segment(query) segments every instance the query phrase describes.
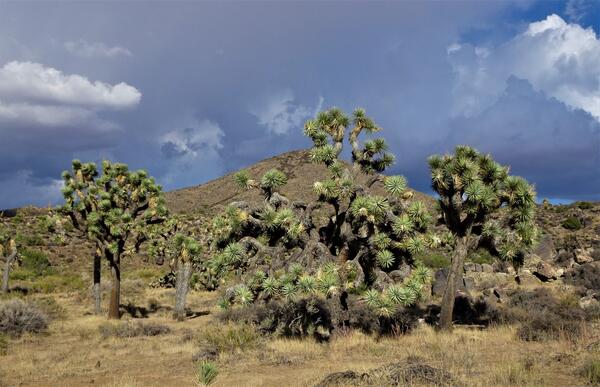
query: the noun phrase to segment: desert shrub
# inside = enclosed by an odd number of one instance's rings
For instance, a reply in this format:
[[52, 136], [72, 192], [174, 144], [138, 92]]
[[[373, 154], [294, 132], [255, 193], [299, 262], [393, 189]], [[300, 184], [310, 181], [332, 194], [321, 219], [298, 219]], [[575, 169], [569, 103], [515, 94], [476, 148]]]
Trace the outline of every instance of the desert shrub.
[[38, 250], [24, 249], [20, 254], [22, 260], [22, 264], [23, 268], [29, 271], [38, 276], [41, 276], [48, 273], [51, 267], [50, 263], [46, 254]]
[[580, 376], [584, 379], [587, 384], [596, 385], [600, 385], [600, 359], [594, 358], [596, 359], [591, 359], [585, 362], [583, 366], [580, 369]]
[[450, 266], [450, 258], [444, 254], [438, 253], [432, 253], [434, 252], [428, 254], [424, 254], [418, 257], [423, 264], [428, 267], [434, 269], [438, 269], [445, 268]]
[[9, 346], [8, 336], [5, 334], [0, 334], [0, 356], [3, 356], [7, 354], [8, 352], [8, 344]]
[[17, 299], [13, 299], [5, 302], [0, 303], [0, 334], [5, 334], [13, 336], [19, 336], [25, 332], [38, 333], [46, 330], [48, 325], [48, 321], [47, 317], [44, 313], [34, 306]]
[[573, 339], [581, 333], [581, 321], [567, 318], [548, 311], [546, 312], [535, 312], [531, 313], [529, 319], [521, 324], [517, 331], [517, 335], [521, 340], [528, 341], [543, 341], [557, 339], [564, 337], [569, 339]]
[[555, 213], [564, 213], [568, 211], [570, 207], [565, 205], [557, 205], [552, 207]]
[[218, 368], [214, 362], [208, 361], [204, 361], [199, 365], [197, 379], [198, 383], [202, 386], [208, 386], [214, 382], [218, 374]]
[[99, 325], [99, 332], [103, 338], [112, 337], [127, 338], [143, 336], [155, 336], [170, 333], [171, 329], [165, 325], [157, 323], [130, 322], [112, 323], [106, 323]]
[[600, 320], [600, 303], [595, 303], [590, 306], [586, 307], [584, 310], [586, 320]]
[[294, 300], [280, 301], [271, 301], [265, 304], [256, 304], [245, 307], [236, 307], [225, 310], [218, 316], [225, 321], [239, 321], [257, 326], [259, 332], [263, 334], [287, 337], [311, 337], [319, 341], [326, 341], [336, 328], [358, 330], [366, 334], [391, 335], [408, 333], [417, 325], [418, 319], [424, 316], [425, 312], [416, 306], [396, 308], [390, 315], [380, 315], [375, 308], [369, 306], [357, 296], [351, 295], [347, 300], [347, 311], [341, 308], [337, 299], [306, 298]]
[[40, 246], [44, 245], [44, 241], [42, 237], [38, 234], [28, 235], [22, 234], [18, 233], [15, 238], [16, 242], [20, 245], [29, 246]]
[[565, 273], [565, 281], [566, 283], [597, 291], [600, 291], [600, 266], [593, 264], [586, 264], [572, 269]]
[[563, 228], [574, 231], [581, 229], [583, 225], [579, 218], [571, 216], [564, 220], [561, 224]]
[[231, 308], [225, 311], [220, 315], [221, 319], [231, 321], [240, 321], [256, 325], [260, 333], [286, 337], [313, 337], [318, 340], [326, 340], [333, 329], [333, 325], [329, 306], [324, 299], [316, 297], [307, 297], [296, 299], [279, 301], [274, 299], [266, 304]]
[[157, 269], [151, 268], [144, 268], [136, 270], [129, 272], [127, 272], [124, 276], [125, 279], [130, 279], [139, 280], [147, 282], [154, 280], [164, 274], [163, 271]]
[[201, 346], [213, 348], [220, 352], [227, 352], [231, 353], [238, 352], [242, 352], [255, 347], [259, 344], [260, 338], [259, 334], [252, 325], [244, 323], [231, 323], [223, 325], [222, 324], [211, 326], [199, 333], [199, 342]]
[[32, 289], [37, 292], [44, 293], [49, 293], [71, 291], [79, 291], [85, 289], [85, 285], [83, 280], [79, 275], [73, 274], [52, 274], [40, 277], [33, 282]]
[[594, 207], [593, 203], [586, 201], [579, 201], [575, 203], [576, 206], [581, 209], [584, 210], [590, 209]]
[[478, 249], [469, 256], [468, 259], [471, 262], [479, 264], [491, 264], [495, 262], [496, 258], [486, 249], [482, 248]]
[[37, 307], [47, 316], [51, 319], [62, 319], [65, 317], [66, 313], [65, 309], [52, 297], [42, 297], [35, 299], [32, 303]]
[[581, 333], [582, 323], [585, 319], [585, 313], [578, 306], [577, 298], [571, 295], [560, 298], [556, 298], [548, 289], [538, 288], [532, 291], [516, 291], [511, 295], [508, 307], [503, 310], [501, 320], [508, 322], [518, 322], [522, 323], [517, 332], [517, 336], [521, 339], [527, 341], [541, 341], [555, 339], [562, 337], [572, 339]]

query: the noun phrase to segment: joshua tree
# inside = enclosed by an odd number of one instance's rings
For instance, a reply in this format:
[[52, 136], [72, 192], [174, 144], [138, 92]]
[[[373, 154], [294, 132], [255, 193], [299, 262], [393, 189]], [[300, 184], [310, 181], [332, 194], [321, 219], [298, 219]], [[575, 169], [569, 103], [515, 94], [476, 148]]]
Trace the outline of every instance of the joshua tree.
[[[430, 246], [441, 242], [438, 238], [426, 233], [430, 217], [426, 206], [420, 202], [408, 203], [412, 193], [407, 189], [407, 181], [401, 176], [384, 177], [379, 174], [394, 162], [394, 157], [388, 152], [386, 142], [380, 138], [369, 140], [361, 145], [358, 138], [365, 132], [371, 133], [381, 130], [361, 109], [357, 109], [349, 119], [340, 109], [331, 108], [305, 124], [304, 132], [314, 143], [309, 155], [313, 162], [323, 164], [328, 168], [329, 176], [326, 180], [313, 183], [318, 200], [308, 203], [292, 202], [278, 191], [287, 183], [286, 175], [277, 170], [267, 171], [258, 182], [245, 170], [234, 175], [238, 185], [245, 189], [261, 189], [265, 199], [265, 204], [253, 207], [243, 202], [234, 203], [214, 223], [218, 244], [226, 249], [212, 261], [218, 272], [232, 267], [242, 272], [249, 266], [262, 269], [267, 284], [252, 286], [253, 297], [271, 287], [270, 281], [280, 281], [291, 290], [302, 275], [309, 282], [338, 281], [337, 289], [357, 288], [363, 285], [381, 290], [392, 286], [393, 281], [389, 274], [407, 263], [415, 263], [415, 256]], [[304, 270], [295, 277], [289, 275], [278, 279], [274, 272], [283, 269], [295, 263]], [[352, 148], [352, 165], [342, 161], [341, 155], [346, 139]], [[407, 299], [416, 301], [421, 286], [412, 286], [402, 291], [413, 292]], [[372, 295], [371, 300], [381, 306], [390, 299]], [[386, 196], [374, 195], [374, 185], [379, 182]], [[331, 266], [324, 272], [324, 264], [338, 263], [334, 276]], [[428, 274], [420, 266], [420, 280]], [[408, 272], [400, 275], [407, 280]]]
[[109, 318], [119, 318], [121, 259], [126, 253], [131, 253], [146, 238], [136, 237], [144, 233], [146, 226], [163, 222], [167, 213], [160, 186], [156, 185], [153, 178], [149, 177], [145, 171], [131, 172], [125, 164], [104, 161], [102, 174], [99, 178], [95, 163], [82, 163], [75, 159], [72, 164], [72, 171], [63, 172], [64, 187], [63, 192], [65, 203], [60, 209], [63, 214], [69, 217], [74, 227], [84, 234], [95, 245], [94, 264], [94, 285], [97, 309], [99, 305], [100, 288], [100, 260], [103, 256], [110, 266], [112, 275], [112, 285], [109, 310], [108, 314]]
[[440, 195], [438, 201], [442, 222], [454, 236], [454, 246], [451, 265], [442, 302], [440, 325], [442, 329], [451, 329], [455, 296], [458, 283], [461, 279], [464, 261], [469, 253], [479, 246], [487, 247], [504, 259], [511, 261], [516, 265], [522, 263], [526, 250], [531, 247], [537, 237], [537, 232], [534, 220], [535, 210], [535, 190], [524, 178], [509, 175], [509, 169], [497, 163], [488, 155], [483, 155], [469, 146], [457, 146], [454, 155], [433, 155], [429, 159], [433, 189]]
[[145, 236], [151, 239], [149, 250], [150, 254], [156, 257], [166, 257], [169, 261], [172, 271], [175, 272], [175, 287], [176, 291], [175, 298], [174, 318], [182, 322], [186, 316], [185, 307], [187, 294], [189, 290], [189, 285], [194, 265], [200, 264], [202, 249], [197, 240], [190, 236], [183, 229], [183, 222], [175, 216], [162, 224], [153, 227]]
[[8, 293], [9, 289], [9, 279], [11, 267], [12, 263], [14, 262], [18, 255], [17, 247], [14, 239], [6, 237], [4, 234], [0, 234], [0, 255], [5, 261], [5, 265], [3, 274], [2, 291], [4, 293]]

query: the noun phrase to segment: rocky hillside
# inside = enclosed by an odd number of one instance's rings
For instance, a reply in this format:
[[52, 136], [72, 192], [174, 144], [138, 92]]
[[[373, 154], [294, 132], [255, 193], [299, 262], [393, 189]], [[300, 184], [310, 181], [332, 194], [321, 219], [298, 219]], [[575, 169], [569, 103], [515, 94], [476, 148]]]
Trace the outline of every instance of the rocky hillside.
[[[541, 243], [528, 258], [520, 276], [524, 281], [530, 279], [535, 283], [547, 282], [568, 284], [580, 287], [582, 293], [596, 289], [600, 296], [600, 203], [579, 202], [571, 205], [554, 206], [546, 204], [538, 207], [537, 222], [542, 231]], [[0, 224], [9, 229], [16, 230], [18, 242], [24, 249], [41, 251], [48, 256], [52, 266], [74, 268], [83, 273], [89, 273], [92, 248], [90, 244], [70, 234], [68, 239], [61, 241], [56, 233], [46, 228], [43, 219], [48, 210], [28, 207], [20, 210], [7, 212], [0, 219]], [[250, 191], [238, 190], [230, 174], [198, 186], [173, 191], [165, 194], [170, 211], [184, 215], [196, 223], [205, 222], [231, 202], [242, 200], [252, 202], [264, 200], [256, 190]], [[310, 163], [307, 151], [295, 151], [282, 154], [259, 162], [247, 168], [253, 178], [258, 178], [269, 169], [276, 168], [285, 172], [289, 180], [282, 192], [292, 200], [308, 201], [316, 199], [312, 190], [313, 181], [325, 179], [327, 171], [323, 166]], [[484, 273], [478, 277], [486, 278], [484, 271], [490, 271], [490, 265], [482, 267], [483, 261], [491, 262], [490, 257], [474, 256], [466, 268], [469, 272]], [[443, 267], [448, 261], [448, 256], [436, 256], [436, 251], [428, 262], [435, 268]], [[124, 270], [150, 265], [140, 259], [126, 259]], [[413, 190], [414, 199], [423, 201], [432, 207], [434, 201], [432, 197]], [[377, 183], [373, 188], [383, 194], [383, 187]], [[495, 267], [495, 272], [508, 271], [506, 267]]]
[[[242, 191], [234, 184], [233, 173], [200, 185], [168, 192], [166, 198], [169, 207], [173, 212], [186, 214], [195, 213], [214, 214], [233, 201], [242, 201], [255, 202], [264, 200], [258, 191]], [[311, 163], [309, 159], [309, 152], [304, 150], [285, 153], [266, 159], [246, 168], [253, 177], [259, 178], [267, 171], [274, 168], [283, 171], [288, 177], [288, 182], [282, 190], [282, 194], [292, 200], [307, 201], [316, 200], [312, 187], [314, 182], [326, 179], [328, 175], [325, 165]], [[432, 197], [413, 190], [415, 199], [424, 201], [432, 204]], [[379, 183], [374, 186], [375, 192], [383, 194], [384, 190], [382, 185]]]

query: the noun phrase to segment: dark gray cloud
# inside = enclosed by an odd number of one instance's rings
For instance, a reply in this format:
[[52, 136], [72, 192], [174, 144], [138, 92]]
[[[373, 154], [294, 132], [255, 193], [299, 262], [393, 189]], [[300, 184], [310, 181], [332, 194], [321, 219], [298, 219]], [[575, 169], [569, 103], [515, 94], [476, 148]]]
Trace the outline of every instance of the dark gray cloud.
[[[393, 171], [406, 174], [416, 189], [428, 190], [425, 156], [445, 149], [449, 141], [470, 142], [470, 138], [457, 138], [459, 131], [490, 124], [500, 145], [516, 134], [500, 130], [499, 117], [479, 111], [465, 117], [456, 108], [457, 98], [467, 98], [467, 93], [457, 94], [456, 64], [448, 55], [448, 48], [457, 43], [478, 47], [511, 39], [535, 20], [523, 19], [527, 7], [522, 2], [380, 3], [263, 2], [259, 3], [204, 2], [192, 3], [56, 3], [0, 3], [0, 68], [10, 62], [41, 64], [42, 69], [55, 69], [65, 75], [76, 75], [111, 86], [125, 83], [141, 94], [139, 101], [119, 110], [112, 105], [93, 106], [77, 103], [94, 99], [40, 101], [30, 96], [19, 101], [27, 107], [43, 105], [37, 114], [47, 122], [0, 122], [0, 207], [45, 203], [57, 197], [57, 178], [73, 157], [98, 161], [105, 157], [122, 161], [134, 168], [146, 168], [168, 189], [197, 184], [277, 153], [310, 146], [301, 133], [302, 122], [319, 106], [365, 107], [381, 126], [399, 160]], [[504, 84], [511, 74], [500, 73], [493, 81], [502, 86], [489, 99], [487, 108], [502, 111], [508, 122], [533, 122], [544, 138], [550, 122], [535, 122], [535, 115], [550, 116], [544, 109], [558, 109], [554, 131], [579, 114], [562, 104], [533, 94], [536, 111], [512, 110], [501, 104]], [[523, 171], [538, 183], [539, 190], [550, 196], [578, 197], [592, 193], [586, 180], [573, 177], [566, 186], [551, 182], [542, 166]], [[517, 170], [527, 157], [516, 153], [514, 157], [498, 148], [499, 156]], [[538, 155], [551, 160], [558, 151], [549, 143]], [[561, 143], [562, 154], [579, 145], [580, 139]], [[55, 193], [37, 197], [44, 188]], [[8, 103], [0, 97], [0, 111]], [[49, 126], [48, 116], [57, 122]], [[14, 111], [24, 107], [9, 106]]]

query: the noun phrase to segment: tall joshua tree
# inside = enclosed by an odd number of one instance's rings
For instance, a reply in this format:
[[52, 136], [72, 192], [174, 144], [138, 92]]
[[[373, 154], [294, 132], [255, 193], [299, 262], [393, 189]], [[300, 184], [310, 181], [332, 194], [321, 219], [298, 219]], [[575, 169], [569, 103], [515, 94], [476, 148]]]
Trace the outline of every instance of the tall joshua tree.
[[432, 186], [439, 196], [438, 202], [441, 215], [441, 221], [454, 236], [454, 246], [451, 265], [441, 306], [440, 327], [444, 329], [451, 329], [455, 296], [458, 283], [462, 278], [463, 264], [469, 253], [479, 246], [487, 247], [504, 259], [512, 262], [517, 265], [521, 263], [528, 248], [532, 247], [537, 235], [534, 219], [535, 211], [535, 190], [524, 178], [509, 175], [509, 168], [496, 163], [489, 155], [484, 155], [467, 146], [457, 146], [453, 155], [433, 155], [428, 160], [431, 171]]
[[[408, 203], [410, 196], [404, 176], [383, 177], [380, 173], [393, 163], [394, 157], [388, 152], [385, 141], [379, 138], [360, 143], [358, 138], [365, 132], [372, 133], [381, 130], [361, 109], [356, 109], [351, 119], [339, 109], [333, 108], [323, 112], [305, 124], [304, 132], [314, 143], [309, 155], [313, 162], [323, 164], [329, 169], [328, 179], [313, 183], [317, 200], [309, 203], [293, 202], [279, 192], [287, 181], [285, 174], [276, 170], [267, 171], [260, 180], [254, 180], [246, 170], [236, 174], [235, 179], [240, 186], [246, 189], [261, 189], [265, 198], [264, 204], [254, 207], [242, 202], [235, 203], [222, 215], [216, 219], [214, 227], [217, 242], [226, 247], [213, 263], [220, 271], [225, 266], [239, 268], [244, 266], [267, 267], [272, 272], [295, 263], [316, 272], [320, 266], [333, 261], [339, 264], [341, 278], [346, 278], [344, 271], [352, 271], [352, 286], [357, 287], [364, 284], [382, 289], [393, 282], [388, 273], [399, 268], [403, 261], [412, 262], [415, 255], [439, 240], [426, 233], [430, 217], [426, 207], [420, 202]], [[345, 140], [351, 145], [352, 164], [348, 165], [341, 157]], [[385, 196], [374, 195], [372, 187], [377, 181], [383, 184]], [[318, 226], [319, 219], [328, 219], [328, 225]]]
[[169, 261], [172, 271], [175, 272], [175, 305], [173, 317], [179, 321], [183, 321], [186, 316], [185, 308], [187, 295], [189, 290], [189, 285], [194, 265], [199, 264], [202, 252], [202, 248], [196, 239], [191, 236], [184, 229], [182, 220], [176, 217], [173, 217], [162, 224], [153, 227], [149, 229], [146, 238], [150, 239], [150, 244], [148, 252], [158, 258], [166, 257]]
[[69, 217], [74, 227], [84, 234], [95, 245], [94, 264], [94, 285], [97, 309], [99, 305], [100, 259], [104, 258], [111, 268], [112, 280], [112, 287], [108, 314], [108, 318], [119, 318], [121, 263], [121, 258], [136, 247], [138, 241], [145, 240], [137, 236], [144, 233], [147, 226], [164, 222], [167, 213], [160, 186], [156, 185], [153, 178], [149, 177], [145, 171], [130, 171], [125, 164], [104, 161], [102, 165], [102, 176], [99, 176], [95, 163], [82, 163], [75, 159], [72, 164], [72, 171], [63, 172], [64, 187], [63, 192], [65, 203], [60, 209], [61, 213]]
[[0, 235], [0, 255], [5, 261], [5, 265], [3, 273], [2, 293], [8, 293], [9, 289], [9, 279], [11, 267], [12, 263], [16, 260], [18, 253], [16, 244], [14, 239], [8, 237], [4, 235]]

